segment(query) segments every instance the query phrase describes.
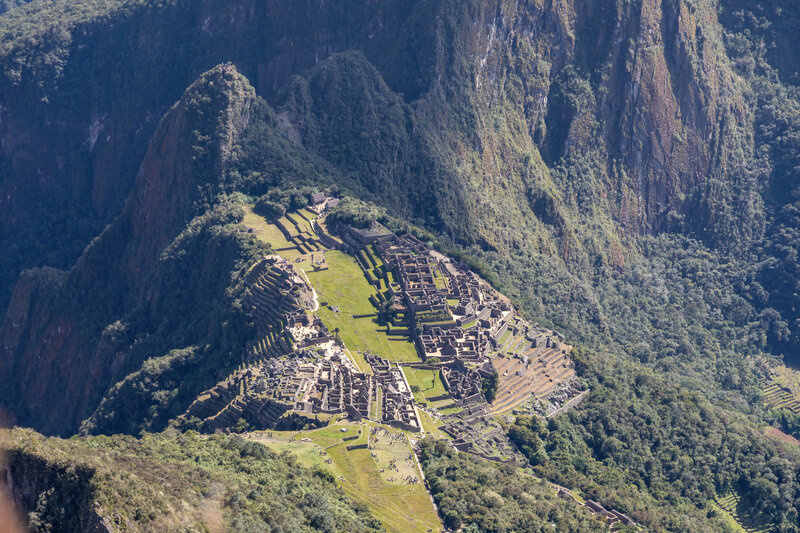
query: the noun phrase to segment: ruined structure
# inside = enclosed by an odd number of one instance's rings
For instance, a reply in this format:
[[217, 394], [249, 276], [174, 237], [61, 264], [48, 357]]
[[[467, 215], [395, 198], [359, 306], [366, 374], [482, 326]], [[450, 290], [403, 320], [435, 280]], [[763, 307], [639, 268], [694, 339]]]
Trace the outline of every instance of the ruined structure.
[[265, 257], [247, 273], [245, 278], [246, 292], [242, 302], [249, 308], [256, 328], [257, 336], [247, 349], [244, 359], [248, 362], [271, 357], [278, 357], [290, 353], [293, 349], [293, 342], [286, 332], [287, 316], [299, 313], [314, 306], [314, 293], [292, 264], [278, 255], [271, 255]]
[[320, 215], [335, 207], [339, 203], [339, 199], [337, 198], [326, 196], [325, 193], [319, 192], [311, 195], [307, 209], [315, 214]]
[[244, 301], [249, 307], [259, 336], [246, 350], [243, 364], [225, 380], [198, 397], [181, 418], [186, 421], [193, 420], [200, 430], [211, 432], [235, 426], [243, 418], [249, 427], [262, 429], [280, 426], [285, 413], [291, 414], [295, 425], [318, 425], [331, 415], [344, 415], [355, 421], [367, 418], [412, 431], [420, 431], [420, 424], [410, 389], [401, 370], [387, 361], [371, 354], [366, 355], [374, 373], [368, 375], [358, 369], [319, 317], [309, 311], [316, 307], [315, 292], [293, 265], [279, 256], [267, 256], [250, 270], [245, 278], [246, 290]]
[[381, 387], [380, 421], [402, 429], [416, 432], [420, 431], [421, 427], [417, 410], [410, 387], [400, 367], [394, 366], [388, 361], [368, 352], [365, 357], [372, 369], [375, 380]]
[[[387, 333], [410, 336], [425, 366], [438, 370], [452, 405], [447, 415], [434, 411], [457, 447], [494, 460], [513, 460], [517, 455], [492, 415], [558, 392], [554, 411], [582, 392], [570, 384], [575, 372], [568, 356], [571, 349], [558, 334], [522, 319], [508, 300], [464, 266], [439, 253], [412, 235], [395, 235], [379, 224], [365, 230], [346, 227], [337, 229], [342, 245], [350, 247], [368, 279], [377, 289], [372, 303], [386, 314]], [[313, 310], [317, 308], [316, 294], [298, 267], [278, 256], [268, 256], [247, 273], [244, 301], [251, 311], [258, 336], [245, 352], [243, 365], [224, 381], [198, 398], [182, 417], [187, 420], [198, 418], [202, 430], [213, 431], [235, 425], [243, 418], [251, 428], [279, 427], [287, 420], [304, 425], [324, 424], [330, 416], [341, 415], [355, 421], [369, 419], [418, 433], [422, 428], [414, 395], [401, 367], [373, 353], [363, 354], [372, 372], [360, 370]], [[496, 378], [496, 397], [488, 404], [483, 384]], [[320, 204], [331, 200], [320, 196]], [[323, 226], [314, 223], [315, 231]]]
[[568, 357], [570, 348], [559, 334], [523, 320], [508, 300], [464, 266], [437, 252], [413, 235], [392, 235], [375, 239], [374, 248], [386, 267], [393, 271], [397, 281], [389, 284], [388, 290], [393, 308], [410, 314], [413, 321], [413, 338], [421, 358], [441, 364], [443, 377], [450, 393], [459, 404], [472, 404], [480, 401], [481, 381], [496, 371], [499, 377], [497, 396], [490, 407], [491, 412], [502, 412], [532, 396], [543, 397], [554, 391], [559, 384], [569, 380], [574, 376], [573, 366]]

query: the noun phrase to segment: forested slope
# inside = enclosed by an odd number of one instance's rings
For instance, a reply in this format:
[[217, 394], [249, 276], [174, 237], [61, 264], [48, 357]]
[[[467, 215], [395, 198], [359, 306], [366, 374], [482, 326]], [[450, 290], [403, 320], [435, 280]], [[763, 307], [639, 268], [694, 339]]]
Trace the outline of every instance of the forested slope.
[[48, 439], [26, 429], [0, 432], [0, 449], [4, 454], [5, 480], [14, 500], [28, 513], [29, 524], [38, 531], [71, 532], [116, 531], [255, 531], [262, 530], [305, 531], [382, 531], [380, 525], [363, 506], [357, 506], [344, 495], [327, 472], [315, 471], [300, 466], [288, 455], [278, 455], [258, 443], [249, 442], [237, 436], [214, 436], [201, 439], [197, 434], [160, 434], [137, 440], [132, 437]]

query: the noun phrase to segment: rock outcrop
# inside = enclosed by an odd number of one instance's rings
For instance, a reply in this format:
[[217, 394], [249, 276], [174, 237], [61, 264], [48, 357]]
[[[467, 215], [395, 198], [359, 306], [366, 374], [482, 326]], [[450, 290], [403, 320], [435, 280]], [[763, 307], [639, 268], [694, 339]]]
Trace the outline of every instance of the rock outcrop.
[[[137, 367], [119, 360], [126, 355], [110, 348], [103, 330], [136, 309], [140, 313], [151, 313], [164, 296], [157, 291], [163, 290], [162, 252], [184, 229], [197, 212], [196, 204], [215, 194], [223, 180], [232, 145], [247, 123], [255, 92], [231, 65], [221, 65], [202, 75], [165, 116], [152, 139], [132, 192], [121, 215], [88, 247], [76, 265], [67, 273], [36, 271], [25, 277], [15, 290], [9, 310], [0, 332], [0, 390], [5, 403], [16, 415], [20, 424], [34, 424], [48, 432], [74, 431], [77, 425], [95, 406], [96, 399], [126, 369]], [[182, 280], [187, 287], [202, 287], [202, 277], [197, 280]]]
[[[748, 162], [748, 138], [739, 134], [751, 121], [735, 77], [728, 66], [714, 3], [691, 6], [678, 0], [646, 0], [612, 5], [592, 0], [561, 2], [368, 2], [355, 8], [324, 1], [242, 0], [227, 3], [175, 1], [156, 4], [108, 3], [99, 14], [68, 15], [59, 7], [27, 6], [20, 11], [40, 23], [32, 35], [9, 36], [0, 53], [4, 73], [0, 86], [0, 245], [13, 253], [0, 266], [10, 274], [0, 282], [0, 304], [4, 302], [20, 269], [46, 264], [62, 268], [70, 266], [87, 242], [121, 211], [158, 120], [192, 80], [215, 64], [230, 60], [272, 104], [292, 78], [338, 52], [357, 49], [372, 63], [393, 94], [386, 94], [388, 105], [375, 111], [405, 114], [384, 150], [408, 170], [409, 183], [386, 183], [368, 171], [356, 177], [382, 201], [419, 183], [432, 183], [437, 202], [412, 196], [413, 205], [400, 205], [401, 212], [431, 221], [458, 239], [484, 245], [503, 236], [499, 228], [528, 213], [513, 194], [508, 219], [496, 228], [480, 228], [483, 222], [465, 217], [471, 208], [489, 208], [507, 198], [498, 189], [550, 189], [549, 173], [540, 156], [551, 165], [567, 155], [600, 147], [596, 172], [609, 175], [593, 184], [592, 195], [608, 203], [602, 213], [635, 233], [674, 229], [688, 207], [700, 207], [702, 214], [688, 229], [707, 236], [729, 213], [718, 212], [713, 204], [722, 182], [725, 195], [750, 198], [753, 185], [735, 170]], [[323, 155], [343, 157], [342, 151], [330, 152], [324, 132], [302, 138], [323, 149]], [[327, 79], [340, 90], [342, 70], [309, 78], [310, 84]], [[473, 201], [475, 190], [490, 192], [486, 205]], [[566, 197], [576, 194], [567, 183], [554, 185]], [[58, 60], [40, 69], [38, 53]], [[31, 52], [30, 38], [44, 41], [41, 52]], [[566, 81], [564, 69], [576, 72], [574, 83]], [[462, 226], [477, 226], [481, 235], [463, 231]], [[317, 97], [338, 98], [324, 87]], [[397, 105], [402, 101], [414, 106], [413, 112]], [[423, 137], [408, 141], [408, 131]]]

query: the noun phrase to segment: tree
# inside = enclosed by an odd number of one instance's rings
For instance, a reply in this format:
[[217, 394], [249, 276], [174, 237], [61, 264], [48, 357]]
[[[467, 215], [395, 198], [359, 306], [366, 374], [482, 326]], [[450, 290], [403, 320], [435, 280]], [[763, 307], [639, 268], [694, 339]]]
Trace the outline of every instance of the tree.
[[458, 514], [456, 510], [450, 510], [445, 513], [444, 520], [444, 525], [450, 529], [456, 530], [460, 528], [462, 524], [462, 521]]

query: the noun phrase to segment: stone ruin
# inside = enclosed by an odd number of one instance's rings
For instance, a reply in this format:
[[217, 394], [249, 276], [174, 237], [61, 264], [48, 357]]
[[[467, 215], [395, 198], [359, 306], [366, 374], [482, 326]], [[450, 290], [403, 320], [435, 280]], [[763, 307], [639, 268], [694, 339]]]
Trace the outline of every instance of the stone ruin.
[[330, 210], [338, 205], [340, 199], [328, 196], [324, 193], [320, 192], [311, 195], [307, 208], [310, 211], [318, 215], [320, 215]]
[[293, 349], [293, 343], [286, 330], [287, 316], [292, 316], [314, 307], [314, 292], [292, 264], [278, 255], [266, 256], [244, 276], [245, 292], [242, 303], [251, 312], [258, 337], [246, 348], [244, 360], [250, 362], [266, 358], [279, 357], [290, 353]]
[[[443, 417], [444, 428], [457, 446], [487, 458], [508, 458], [514, 455], [501, 428], [490, 415], [524, 403], [526, 399], [541, 398], [558, 391], [558, 405], [568, 404], [575, 390], [567, 385], [575, 374], [568, 356], [571, 349], [560, 335], [519, 318], [511, 303], [467, 268], [430, 248], [427, 244], [410, 235], [397, 236], [382, 227], [346, 232], [346, 240], [358, 245], [371, 242], [386, 268], [394, 272], [396, 281], [387, 287], [394, 306], [412, 318], [410, 332], [422, 359], [441, 371], [442, 379], [458, 411]], [[200, 418], [203, 430], [212, 431], [232, 426], [241, 418], [257, 429], [275, 427], [286, 413], [312, 421], [328, 415], [343, 414], [353, 420], [368, 418], [414, 432], [421, 430], [418, 408], [401, 368], [372, 353], [364, 354], [373, 373], [363, 373], [356, 367], [319, 318], [308, 310], [315, 308], [315, 293], [295, 266], [279, 256], [268, 256], [246, 274], [244, 303], [250, 308], [259, 337], [247, 348], [244, 365], [225, 380], [199, 397], [182, 418]], [[489, 406], [481, 390], [482, 380], [497, 371], [499, 380], [497, 398]]]
[[[252, 357], [225, 380], [201, 395], [180, 418], [185, 420], [200, 419], [200, 430], [211, 432], [235, 426], [242, 418], [253, 428], [264, 429], [277, 427], [286, 412], [312, 425], [320, 420], [320, 416], [342, 414], [354, 421], [368, 418], [411, 431], [420, 431], [420, 423], [410, 388], [400, 368], [372, 354], [366, 356], [374, 374], [363, 373], [353, 363], [318, 316], [305, 309], [308, 305], [301, 296], [307, 289], [302, 278], [294, 274], [292, 265], [279, 261], [257, 265], [249, 274], [251, 287], [246, 297], [250, 299], [256, 320], [261, 312], [269, 319], [269, 323], [283, 328], [277, 342], [284, 349], [292, 348], [287, 353], [268, 358]], [[260, 308], [269, 303], [285, 311], [281, 316]], [[374, 403], [380, 396], [381, 406]]]
[[381, 388], [382, 400], [380, 407], [380, 421], [399, 428], [416, 432], [420, 431], [421, 426], [412, 393], [409, 385], [401, 369], [397, 366], [393, 366], [387, 360], [370, 353], [366, 353], [365, 358], [372, 368], [374, 378]]
[[[460, 411], [445, 416], [443, 429], [453, 437], [456, 446], [488, 458], [514, 457], [515, 453], [508, 444], [505, 432], [489, 415], [506, 411], [532, 398], [545, 398], [558, 391], [560, 405], [581, 392], [570, 386], [559, 387], [573, 382], [574, 369], [569, 357], [570, 347], [559, 334], [522, 319], [508, 300], [466, 267], [435, 251], [414, 236], [390, 234], [369, 239], [383, 263], [395, 274], [396, 283], [389, 283], [388, 292], [395, 310], [409, 314], [415, 326], [410, 331], [422, 361], [431, 362], [439, 368], [449, 394]], [[481, 389], [482, 381], [496, 372], [498, 376], [497, 394], [491, 406], [487, 403]]]
[[394, 271], [397, 281], [388, 288], [395, 308], [411, 314], [416, 325], [413, 331], [414, 342], [423, 361], [437, 361], [459, 390], [480, 390], [480, 379], [492, 373], [489, 364], [499, 373], [498, 395], [491, 409], [495, 413], [511, 408], [533, 395], [540, 397], [550, 394], [559, 384], [572, 379], [575, 370], [567, 355], [571, 349], [559, 334], [522, 320], [508, 300], [464, 266], [437, 252], [413, 235], [390, 235], [375, 239], [374, 247], [386, 267]]

